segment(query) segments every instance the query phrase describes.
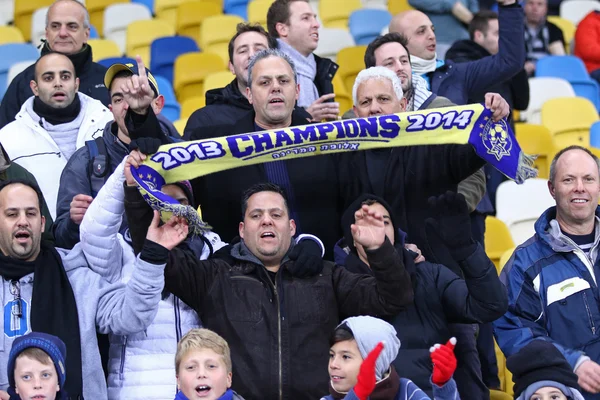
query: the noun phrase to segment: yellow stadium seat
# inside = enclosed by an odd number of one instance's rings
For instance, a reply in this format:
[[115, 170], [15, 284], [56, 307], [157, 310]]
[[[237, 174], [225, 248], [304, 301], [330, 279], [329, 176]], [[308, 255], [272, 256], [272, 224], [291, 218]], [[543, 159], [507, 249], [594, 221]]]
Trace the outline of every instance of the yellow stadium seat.
[[206, 105], [205, 98], [204, 96], [192, 96], [194, 97], [189, 97], [184, 100], [181, 104], [181, 115], [180, 113], [181, 118], [189, 119], [192, 113]]
[[180, 135], [181, 136], [183, 136], [184, 130], [188, 120], [187, 118], [181, 118], [174, 122], [173, 124]]
[[506, 361], [505, 357], [503, 353], [494, 339], [494, 345], [495, 353], [497, 361], [498, 372], [498, 376], [500, 383], [500, 390], [505, 393], [506, 387], [505, 380], [506, 376], [505, 371], [506, 373]]
[[196, 96], [202, 96], [204, 81], [209, 74], [225, 70], [222, 60], [219, 55], [208, 52], [203, 53], [188, 53], [178, 56], [174, 64], [174, 89], [179, 103], [183, 103], [187, 99]]
[[319, 0], [319, 16], [325, 27], [332, 28], [348, 29], [348, 19], [351, 13], [363, 7], [360, 0]]
[[96, 28], [98, 33], [101, 35], [103, 34], [104, 11], [106, 7], [113, 4], [120, 3], [127, 3], [131, 1], [127, 0], [86, 0], [85, 4], [90, 16], [90, 20], [91, 24]]
[[237, 25], [245, 21], [240, 17], [235, 15], [217, 15], [205, 18], [201, 25], [199, 46], [203, 52], [210, 52], [218, 54], [223, 60], [226, 66], [229, 60], [228, 51], [228, 44], [232, 36], [235, 34]]
[[213, 89], [222, 88], [230, 84], [235, 77], [229, 70], [225, 71], [221, 71], [212, 73], [206, 76], [204, 83], [203, 92], [203, 98], [206, 92]]
[[401, 12], [402, 12], [415, 9], [409, 4], [408, 0], [388, 0], [388, 11], [393, 15], [395, 15]]
[[548, 179], [549, 175], [549, 167], [556, 150], [550, 132], [546, 126], [522, 123], [517, 123], [515, 126], [517, 139], [522, 150], [528, 154], [537, 155], [535, 162], [535, 166], [538, 170], [538, 178]]
[[19, 29], [15, 27], [11, 26], [0, 26], [0, 44], [19, 43], [24, 43], [24, 39], [23, 35]]
[[119, 47], [114, 41], [105, 39], [89, 39], [88, 43], [92, 48], [93, 52], [93, 61], [98, 62], [96, 61], [101, 60], [106, 58], [119, 57], [123, 56]]
[[[22, 34], [24, 41], [31, 41], [31, 25], [32, 15], [34, 11], [40, 8], [50, 6], [53, 2], [53, 0], [15, 0], [14, 5], [14, 26], [19, 29]], [[5, 10], [1, 11], [5, 13]]]
[[501, 391], [495, 390], [490, 390], [490, 400], [513, 400], [513, 396], [512, 396], [507, 393]]
[[218, 8], [221, 10], [225, 9], [224, 8], [224, 0], [200, 0], [204, 2], [213, 3], [215, 4], [220, 7]]
[[598, 113], [594, 105], [587, 99], [580, 97], [561, 97], [548, 100], [542, 105], [541, 118], [542, 124], [548, 128], [552, 136], [556, 149], [559, 150], [568, 146], [577, 144], [585, 147], [589, 147], [589, 130], [591, 125], [598, 120]]
[[570, 49], [571, 42], [573, 41], [576, 29], [576, 26], [569, 20], [562, 18], [558, 16], [547, 16], [547, 20], [552, 23], [556, 25], [561, 29], [565, 42], [566, 52], [569, 53]]
[[163, 21], [157, 20], [141, 20], [133, 22], [127, 26], [126, 39], [126, 56], [133, 58], [139, 54], [146, 65], [150, 65], [150, 46], [153, 40], [162, 37], [175, 35], [175, 30], [173, 26]]
[[502, 270], [506, 264], [510, 259], [516, 248], [510, 248], [505, 251], [504, 252], [500, 258], [499, 263], [499, 268], [497, 271], [499, 275]]
[[366, 49], [366, 45], [359, 46], [347, 47], [338, 52], [336, 60], [337, 64], [340, 66], [337, 72], [336, 76], [339, 75], [343, 82], [348, 94], [352, 93], [352, 90], [356, 76], [364, 67], [364, 56]]
[[485, 242], [485, 249], [488, 256], [495, 265], [497, 270], [500, 271], [500, 257], [508, 250], [515, 247], [510, 231], [504, 222], [494, 217], [488, 216], [486, 219]]
[[509, 394], [511, 396], [513, 396], [514, 392], [514, 385], [512, 373], [506, 367], [505, 374], [505, 383], [506, 387], [505, 392]]
[[154, 0], [154, 13], [157, 19], [164, 21], [176, 27], [177, 14], [177, 10], [179, 6], [185, 2], [189, 2], [191, 0]]
[[222, 11], [218, 5], [212, 2], [202, 1], [188, 1], [179, 5], [177, 9], [176, 28], [177, 34], [183, 36], [187, 36], [195, 40], [198, 44], [200, 40], [200, 28], [204, 19], [210, 16], [221, 15]]
[[334, 89], [335, 97], [334, 101], [339, 103], [340, 116], [342, 115], [350, 109], [352, 108], [353, 103], [351, 95], [347, 90], [345, 86], [340, 74], [338, 70], [332, 81]]
[[273, 2], [273, 0], [253, 0], [248, 3], [247, 10], [248, 21], [251, 23], [258, 23], [265, 27], [267, 26], [267, 12], [270, 6]]

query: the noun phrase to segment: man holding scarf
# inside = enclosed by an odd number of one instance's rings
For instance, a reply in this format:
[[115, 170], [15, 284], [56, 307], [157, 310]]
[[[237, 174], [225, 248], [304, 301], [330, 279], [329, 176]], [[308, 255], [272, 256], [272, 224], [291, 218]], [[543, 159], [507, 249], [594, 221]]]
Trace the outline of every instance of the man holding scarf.
[[[41, 239], [45, 221], [40, 211], [42, 196], [36, 185], [25, 181], [13, 180], [0, 183], [0, 272], [3, 288], [1, 298], [4, 317], [0, 364], [6, 365], [13, 340], [32, 331], [52, 334], [61, 338], [67, 347], [66, 371], [67, 379], [64, 389], [69, 395], [68, 399], [107, 399], [106, 385], [96, 338], [96, 332], [126, 335], [142, 331], [151, 323], [156, 314], [164, 282], [163, 277], [164, 264], [145, 246], [137, 260], [131, 279], [127, 284], [117, 283], [111, 284], [89, 269], [84, 255], [79, 245], [69, 252], [63, 249], [58, 249]], [[187, 236], [187, 223], [174, 218], [160, 228], [155, 220], [148, 230], [147, 239], [171, 250]], [[7, 369], [0, 369], [0, 389], [6, 390], [8, 386]], [[0, 391], [0, 398], [6, 398], [6, 393]], [[11, 393], [11, 399], [19, 399], [16, 394]]]
[[339, 103], [333, 102], [334, 98], [332, 80], [338, 68], [337, 64], [326, 58], [321, 58], [313, 54], [318, 45], [320, 24], [311, 6], [307, 0], [275, 0], [267, 12], [267, 23], [269, 34], [277, 39], [278, 48], [292, 59], [298, 72], [298, 83], [301, 88], [297, 106], [304, 107], [312, 115], [314, 123], [324, 119], [331, 120], [337, 119], [339, 112]]
[[[314, 234], [324, 242], [326, 259], [333, 259], [333, 248], [341, 233], [339, 222], [341, 215], [341, 200], [338, 189], [336, 170], [333, 157], [328, 154], [307, 159], [282, 160], [221, 171], [192, 180], [195, 198], [201, 206], [203, 217], [221, 237], [225, 242], [231, 242], [238, 234], [237, 228], [241, 197], [244, 191], [253, 184], [267, 181], [283, 187], [288, 197], [291, 214], [296, 223], [296, 232]], [[294, 62], [286, 54], [275, 48], [259, 52], [250, 62], [246, 94], [254, 110], [232, 125], [200, 128], [193, 133], [192, 138], [205, 139], [244, 133], [257, 132], [272, 129], [282, 129], [308, 124], [310, 116], [302, 109], [294, 107], [300, 91]], [[127, 116], [135, 125], [129, 130], [131, 135], [154, 136], [150, 131], [157, 131], [156, 125], [149, 122], [152, 117], [152, 108], [142, 111], [131, 106]], [[159, 146], [148, 148], [139, 147], [143, 154], [155, 153]]]
[[[104, 85], [103, 80], [106, 68], [92, 61], [92, 49], [87, 43], [90, 33], [90, 19], [86, 8], [81, 2], [70, 0], [57, 0], [49, 7], [46, 19], [46, 40], [43, 44], [41, 55], [43, 56], [51, 52], [56, 52], [66, 55], [72, 62], [75, 67], [76, 74], [80, 79], [81, 83], [80, 92], [90, 97], [100, 101], [107, 107], [110, 103], [107, 90]], [[2, 100], [0, 107], [0, 129], [14, 120], [22, 105], [33, 94], [29, 84], [34, 78], [34, 66], [30, 66], [15, 77], [9, 86]]]
[[[471, 145], [440, 145], [436, 146], [414, 146], [343, 153], [339, 156], [340, 182], [346, 204], [350, 203], [361, 194], [366, 192], [373, 193], [388, 202], [397, 218], [397, 226], [408, 234], [407, 241], [417, 245], [427, 260], [440, 263], [435, 257], [437, 248], [440, 244], [427, 239], [424, 220], [433, 216], [428, 204], [429, 197], [439, 195], [449, 191], [456, 191], [459, 183], [482, 167], [486, 162], [478, 157]], [[354, 89], [354, 112], [360, 118], [398, 113], [405, 111], [407, 101], [403, 96], [401, 79], [386, 67], [378, 66], [361, 71], [356, 78]], [[466, 357], [463, 362], [459, 357], [459, 368], [456, 375], [457, 384], [463, 398], [485, 398], [487, 390], [482, 383], [476, 385], [481, 379], [468, 374], [463, 375], [461, 370], [472, 371], [473, 361]], [[494, 111], [494, 118], [499, 119], [508, 115], [508, 105], [502, 97], [496, 94], [487, 94], [486, 105]], [[462, 276], [462, 271], [456, 267], [454, 271], [458, 276]], [[476, 353], [474, 343], [464, 341], [471, 345], [471, 349]], [[461, 349], [457, 353], [460, 357]]]

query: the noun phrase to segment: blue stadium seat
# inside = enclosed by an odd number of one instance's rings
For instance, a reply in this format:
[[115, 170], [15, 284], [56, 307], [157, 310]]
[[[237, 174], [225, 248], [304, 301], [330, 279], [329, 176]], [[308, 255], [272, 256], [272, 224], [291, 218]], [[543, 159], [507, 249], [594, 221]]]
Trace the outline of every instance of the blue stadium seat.
[[384, 27], [388, 26], [392, 18], [390, 11], [378, 9], [360, 9], [353, 12], [352, 13], [349, 18], [348, 23], [349, 30], [355, 41], [356, 45], [367, 45], [378, 36]]
[[8, 71], [12, 65], [18, 62], [30, 60], [37, 60], [39, 57], [39, 52], [36, 47], [29, 43], [12, 43], [8, 44], [0, 45], [0, 98], [2, 98], [7, 88], [7, 83]]
[[114, 64], [120, 63], [121, 64], [125, 64], [129, 63], [136, 64], [136, 60], [131, 58], [125, 57], [112, 57], [110, 58], [102, 59], [98, 61], [99, 64], [108, 68], [109, 67]]
[[154, 15], [154, 0], [132, 0], [133, 3], [137, 3], [145, 5], [149, 10], [152, 15]]
[[247, 21], [247, 8], [249, 0], [224, 0], [224, 4], [223, 6], [225, 14], [230, 14], [237, 15]]
[[165, 78], [172, 83], [173, 81], [173, 68], [175, 60], [180, 54], [191, 52], [198, 52], [199, 50], [198, 46], [195, 40], [191, 38], [183, 36], [175, 36], [171, 37], [165, 37], [154, 40], [151, 45], [150, 55], [151, 59], [150, 69], [154, 75], [159, 75]]
[[100, 38], [98, 34], [97, 29], [92, 25], [90, 25], [90, 39], [98, 39]]
[[596, 109], [600, 111], [600, 87], [597, 82], [591, 79], [584, 80], [576, 80], [570, 82], [575, 92], [576, 96], [581, 97], [587, 98], [589, 100], [595, 105]]
[[180, 115], [180, 106], [176, 98], [174, 91], [170, 82], [166, 78], [159, 76], [152, 72], [157, 82], [159, 88], [160, 94], [164, 95], [165, 101], [164, 107], [161, 113], [163, 115], [172, 122], [174, 122], [179, 119]]
[[580, 58], [573, 56], [566, 55], [564, 56], [547, 56], [542, 58], [537, 62], [535, 76], [538, 77], [557, 77], [562, 78], [570, 82], [580, 80], [585, 80], [589, 79], [589, 75], [582, 60]]
[[591, 125], [590, 132], [590, 145], [595, 148], [600, 149], [600, 121], [597, 121]]
[[591, 79], [582, 60], [575, 56], [547, 56], [538, 61], [536, 67], [536, 77], [557, 77], [567, 80], [572, 86], [575, 92], [576, 96], [587, 98], [600, 110], [600, 90], [597, 82]]

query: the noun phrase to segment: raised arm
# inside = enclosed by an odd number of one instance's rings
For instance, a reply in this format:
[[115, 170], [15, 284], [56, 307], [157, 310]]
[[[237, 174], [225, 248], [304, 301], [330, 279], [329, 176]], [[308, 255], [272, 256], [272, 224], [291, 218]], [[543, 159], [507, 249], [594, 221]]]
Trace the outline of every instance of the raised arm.
[[123, 183], [125, 179], [123, 171], [125, 160], [115, 170], [106, 182], [86, 212], [80, 227], [81, 241], [81, 246], [91, 269], [111, 282], [119, 281], [121, 277], [124, 251], [123, 246], [130, 247], [119, 236], [119, 231], [124, 213], [124, 198]]
[[525, 62], [526, 53], [524, 43], [524, 16], [522, 8], [512, 0], [504, 2], [509, 5], [501, 5], [499, 8], [499, 49], [497, 54], [483, 58], [479, 60], [457, 65], [456, 67], [466, 68], [465, 75], [465, 81], [467, 92], [471, 94], [480, 93], [484, 92], [497, 83], [510, 79], [522, 69]]
[[385, 229], [382, 215], [369, 209], [366, 205], [355, 213], [356, 223], [351, 226], [352, 234], [355, 242], [363, 246], [366, 252], [369, 265], [374, 273], [374, 277], [351, 273], [343, 268], [335, 268], [333, 278], [340, 311], [343, 316], [364, 315], [371, 315], [381, 317], [392, 316], [397, 314], [413, 301], [414, 294], [410, 275], [405, 267], [404, 261], [409, 260], [398, 253], [385, 234]]
[[136, 262], [131, 278], [126, 284], [117, 283], [111, 284], [106, 283], [99, 298], [96, 316], [96, 322], [99, 332], [126, 335], [144, 330], [155, 318], [164, 285], [163, 271], [165, 264], [157, 248], [167, 252], [184, 240], [187, 235], [188, 229], [186, 221], [178, 217], [173, 217], [166, 223], [159, 227], [160, 218], [157, 212], [148, 230], [146, 243]]
[[438, 197], [429, 200], [434, 218], [426, 219], [426, 228], [428, 243], [436, 262], [450, 265], [456, 263], [464, 279], [459, 278], [451, 269], [441, 266], [436, 266], [431, 270], [448, 322], [463, 323], [478, 323], [491, 322], [503, 315], [507, 308], [507, 298], [506, 291], [499, 279], [493, 264], [486, 255], [482, 247], [472, 239], [470, 224], [469, 210], [463, 196], [452, 192], [448, 192]]

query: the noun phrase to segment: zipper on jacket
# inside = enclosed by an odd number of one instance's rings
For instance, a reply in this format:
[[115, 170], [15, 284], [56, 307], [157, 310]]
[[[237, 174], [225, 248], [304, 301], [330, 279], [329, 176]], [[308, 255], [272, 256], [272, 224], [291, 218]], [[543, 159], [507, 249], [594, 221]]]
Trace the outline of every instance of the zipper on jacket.
[[124, 337], [124, 342], [121, 349], [121, 355], [120, 370], [119, 375], [120, 380], [123, 380], [124, 378], [124, 367], [126, 351], [127, 341], [127, 336]]
[[182, 332], [181, 320], [180, 305], [178, 297], [172, 295], [174, 298], [174, 302], [175, 324], [176, 334], [177, 344], [181, 340]]
[[585, 292], [583, 292], [583, 297], [588, 316], [589, 321], [591, 329], [593, 335], [595, 335], [596, 330], [591, 311], [588, 303], [587, 296]]
[[279, 378], [279, 399], [283, 400], [283, 384], [282, 357], [282, 335], [281, 312], [280, 301], [278, 292], [277, 287], [277, 276], [279, 273], [279, 271], [276, 273], [275, 282], [272, 281], [267, 271], [265, 270], [267, 277], [267, 279], [273, 288], [277, 305], [278, 329], [278, 344]]

